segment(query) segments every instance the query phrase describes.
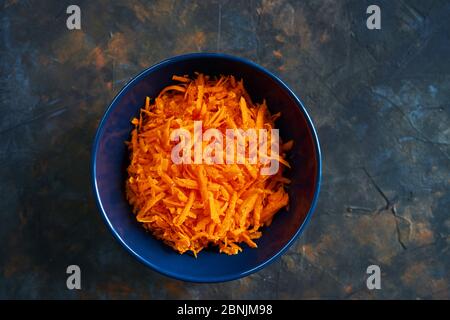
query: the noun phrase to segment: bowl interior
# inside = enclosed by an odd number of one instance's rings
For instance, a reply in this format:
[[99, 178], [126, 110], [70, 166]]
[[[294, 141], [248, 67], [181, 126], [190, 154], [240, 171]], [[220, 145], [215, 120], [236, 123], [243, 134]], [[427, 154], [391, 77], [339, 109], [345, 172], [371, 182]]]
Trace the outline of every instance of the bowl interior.
[[[230, 280], [246, 275], [259, 269], [288, 247], [304, 226], [305, 221], [315, 202], [320, 176], [319, 149], [314, 130], [306, 113], [293, 94], [278, 80], [259, 67], [241, 59], [220, 55], [209, 55], [205, 54], [180, 57], [167, 60], [145, 71], [128, 83], [111, 104], [100, 125], [94, 145], [93, 162], [93, 180], [99, 206], [113, 232], [124, 245], [142, 261], [158, 271], [170, 276], [189, 281], [210, 282]], [[251, 249], [244, 245], [243, 252], [234, 256], [220, 254], [215, 250], [202, 251], [196, 259], [188, 254], [180, 255], [145, 231], [135, 219], [125, 197], [124, 187], [128, 162], [128, 152], [124, 142], [129, 139], [132, 128], [130, 121], [138, 112], [144, 101], [146, 96], [155, 97], [164, 87], [173, 83], [171, 79], [172, 75], [194, 74], [195, 71], [210, 75], [233, 74], [237, 79], [244, 78], [244, 84], [254, 102], [260, 102], [265, 98], [271, 113], [281, 112], [281, 117], [276, 123], [280, 131], [280, 135], [283, 140], [295, 139], [294, 147], [288, 158], [293, 170], [287, 171], [287, 176], [293, 179], [288, 191], [290, 196], [289, 211], [283, 210], [276, 215], [271, 226], [263, 230], [263, 236], [256, 241], [258, 248]]]

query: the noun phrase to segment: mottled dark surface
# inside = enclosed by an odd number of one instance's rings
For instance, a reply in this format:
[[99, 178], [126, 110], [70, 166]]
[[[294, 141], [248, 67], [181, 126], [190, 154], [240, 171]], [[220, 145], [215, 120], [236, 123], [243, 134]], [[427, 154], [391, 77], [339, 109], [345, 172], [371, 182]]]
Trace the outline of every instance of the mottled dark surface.
[[[450, 58], [450, 1], [152, 1], [0, 1], [0, 99], [0, 244], [0, 298], [340, 298], [450, 298], [450, 293], [450, 216]], [[276, 73], [304, 100], [317, 127], [323, 150], [324, 169], [322, 190], [317, 210], [304, 234], [282, 258], [258, 273], [237, 281], [211, 285], [184, 283], [161, 276], [136, 261], [111, 236], [97, 210], [91, 193], [89, 168], [90, 150], [97, 124], [109, 102], [128, 79], [146, 67], [173, 55], [197, 51], [220, 51], [248, 58]], [[82, 291], [66, 290], [66, 266], [77, 263], [82, 269]], [[366, 27], [366, 7], [375, 3], [382, 8], [382, 30], [370, 32]], [[69, 31], [66, 27], [66, 7], [78, 3], [82, 12], [82, 31]], [[380, 265], [382, 272], [382, 290], [369, 291], [366, 287], [366, 268], [372, 264]]]

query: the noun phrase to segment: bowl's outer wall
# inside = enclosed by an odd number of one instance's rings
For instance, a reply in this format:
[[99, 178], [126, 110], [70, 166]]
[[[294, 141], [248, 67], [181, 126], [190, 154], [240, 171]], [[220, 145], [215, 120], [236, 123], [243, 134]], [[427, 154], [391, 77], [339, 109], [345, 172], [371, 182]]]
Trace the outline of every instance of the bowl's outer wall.
[[[118, 94], [101, 123], [94, 148], [94, 182], [100, 206], [108, 223], [122, 243], [142, 261], [157, 270], [167, 275], [184, 280], [207, 282], [223, 281], [241, 277], [257, 270], [279, 253], [294, 237], [303, 223], [314, 202], [320, 178], [320, 153], [310, 124], [293, 96], [264, 71], [246, 63], [221, 57], [194, 57], [174, 63], [162, 63], [145, 71], [132, 81]], [[264, 230], [262, 238], [257, 240], [258, 249], [251, 249], [244, 246], [243, 252], [234, 256], [218, 254], [216, 250], [203, 250], [196, 259], [188, 254], [180, 255], [147, 233], [136, 221], [126, 200], [124, 190], [128, 160], [128, 152], [124, 142], [129, 139], [132, 128], [130, 121], [138, 112], [144, 101], [146, 96], [154, 97], [166, 86], [172, 84], [171, 75], [194, 75], [194, 71], [210, 75], [229, 74], [244, 80], [244, 84], [254, 102], [260, 102], [265, 98], [271, 113], [281, 112], [281, 117], [277, 122], [281, 137], [284, 141], [295, 139], [294, 147], [287, 158], [293, 169], [286, 172], [293, 182], [289, 189], [290, 200], [289, 211], [281, 210], [276, 216], [271, 226]]]

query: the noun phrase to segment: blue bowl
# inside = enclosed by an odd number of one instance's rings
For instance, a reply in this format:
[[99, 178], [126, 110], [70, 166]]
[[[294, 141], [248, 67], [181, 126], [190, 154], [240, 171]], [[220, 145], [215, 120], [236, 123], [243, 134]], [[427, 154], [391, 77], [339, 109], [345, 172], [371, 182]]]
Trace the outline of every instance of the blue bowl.
[[[311, 119], [302, 103], [284, 82], [264, 68], [244, 59], [224, 54], [199, 53], [178, 56], [163, 61], [145, 70], [128, 82], [111, 103], [101, 121], [96, 134], [92, 152], [92, 182], [97, 203], [103, 217], [113, 234], [126, 249], [139, 260], [157, 271], [170, 277], [193, 282], [219, 282], [231, 280], [246, 276], [261, 269], [285, 252], [304, 229], [311, 216], [316, 204], [320, 187], [321, 173], [321, 156], [318, 138]], [[221, 254], [216, 250], [204, 250], [195, 258], [188, 254], [181, 255], [151, 235], [137, 222], [125, 197], [126, 168], [128, 164], [128, 151], [123, 141], [129, 140], [132, 127], [130, 120], [137, 115], [147, 96], [154, 97], [165, 87], [173, 83], [171, 79], [172, 75], [193, 75], [195, 71], [210, 75], [234, 75], [237, 79], [244, 78], [244, 84], [254, 102], [260, 102], [265, 98], [271, 113], [281, 112], [281, 117], [277, 122], [281, 138], [285, 140], [294, 139], [295, 145], [288, 158], [293, 170], [287, 170], [287, 176], [293, 180], [288, 190], [290, 198], [289, 211], [283, 210], [277, 213], [271, 225], [263, 230], [263, 236], [256, 241], [258, 248], [254, 249], [244, 246], [242, 252], [233, 256]]]

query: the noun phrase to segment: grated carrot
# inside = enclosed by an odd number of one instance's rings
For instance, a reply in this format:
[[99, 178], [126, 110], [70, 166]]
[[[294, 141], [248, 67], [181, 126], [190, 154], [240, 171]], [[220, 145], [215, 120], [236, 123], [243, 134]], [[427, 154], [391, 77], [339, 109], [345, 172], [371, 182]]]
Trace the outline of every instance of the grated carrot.
[[[283, 176], [283, 166], [290, 167], [284, 157], [285, 153], [293, 147], [293, 140], [282, 144], [278, 158], [281, 165], [277, 173], [271, 176], [261, 176], [260, 169], [265, 165], [260, 163], [230, 164], [174, 164], [171, 160], [171, 151], [176, 143], [170, 140], [170, 131], [183, 127], [193, 135], [194, 129], [194, 121], [203, 121], [203, 130], [214, 128], [225, 134], [226, 130], [240, 128], [271, 129], [275, 127], [274, 122], [281, 114], [270, 115], [265, 100], [260, 104], [253, 103], [245, 89], [242, 80], [238, 81], [232, 76], [223, 76], [215, 78], [197, 73], [195, 78], [174, 75], [172, 79], [178, 83], [167, 87], [153, 100], [147, 97], [139, 116], [131, 121], [134, 126], [128, 146], [130, 153], [130, 163], [127, 170], [126, 195], [138, 221], [156, 237], [160, 239], [180, 253], [190, 251], [196, 256], [203, 249], [211, 245], [218, 246], [221, 253], [236, 254], [242, 251], [240, 244], [245, 243], [250, 247], [256, 247], [254, 240], [261, 237], [261, 227], [270, 224], [275, 214], [290, 202], [285, 187], [291, 181]], [[195, 149], [192, 147], [191, 154], [193, 159]], [[267, 158], [275, 158], [268, 154]]]

